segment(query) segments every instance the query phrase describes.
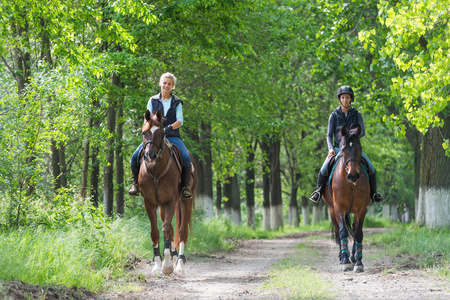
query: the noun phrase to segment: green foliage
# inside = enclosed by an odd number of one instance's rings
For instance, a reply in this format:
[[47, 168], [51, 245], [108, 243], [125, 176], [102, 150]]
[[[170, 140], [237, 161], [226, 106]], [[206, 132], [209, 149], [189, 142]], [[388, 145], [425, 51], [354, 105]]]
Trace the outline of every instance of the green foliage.
[[379, 245], [383, 245], [387, 254], [391, 256], [405, 255], [409, 256], [421, 267], [436, 269], [441, 275], [448, 276], [448, 270], [446, 275], [445, 270], [450, 264], [450, 231], [448, 228], [436, 229], [431, 229], [420, 227], [413, 225], [405, 225], [382, 234], [369, 237], [371, 243]]
[[[1, 234], [0, 280], [22, 280], [28, 283], [43, 285], [54, 283], [69, 286], [82, 286], [94, 291], [101, 289], [109, 278], [120, 278], [126, 275], [124, 269], [129, 255], [149, 256], [151, 251], [148, 235], [149, 221], [136, 218], [125, 220], [119, 219], [113, 222], [104, 218], [100, 223], [98, 219], [103, 219], [99, 210], [97, 217], [93, 212], [78, 222], [73, 220], [74, 224], [56, 230], [47, 230], [43, 227], [33, 228], [26, 228], [16, 231], [6, 231]], [[101, 227], [105, 222], [107, 226]]]
[[[385, 116], [384, 120], [399, 128], [404, 135], [405, 131], [404, 119], [415, 126], [421, 133], [426, 133], [429, 127], [444, 127], [444, 119], [448, 112], [450, 97], [448, 86], [449, 79], [448, 70], [449, 60], [445, 53], [449, 50], [448, 39], [448, 14], [447, 3], [432, 1], [403, 1], [394, 4], [390, 1], [380, 1], [378, 19], [381, 26], [370, 30], [361, 31], [358, 36], [365, 48], [370, 47], [370, 51], [375, 57], [370, 67], [373, 70], [390, 79], [389, 85], [392, 96], [400, 99], [396, 104], [400, 113], [389, 117]], [[443, 137], [443, 146], [447, 156], [450, 156], [447, 137]]]

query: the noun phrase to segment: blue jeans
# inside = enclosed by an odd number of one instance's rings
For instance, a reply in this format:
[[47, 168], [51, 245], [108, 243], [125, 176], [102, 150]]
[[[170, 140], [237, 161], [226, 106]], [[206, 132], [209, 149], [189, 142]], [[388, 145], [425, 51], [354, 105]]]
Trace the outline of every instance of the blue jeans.
[[[369, 175], [373, 175], [375, 173], [375, 169], [372, 163], [365, 153], [363, 152], [362, 151], [362, 156], [367, 162], [369, 166], [369, 170], [368, 171]], [[330, 158], [327, 157], [322, 166], [320, 170], [320, 174], [324, 176], [328, 176], [330, 174], [327, 174], [327, 168]], [[341, 156], [340, 149], [336, 147], [334, 147], [335, 152], [336, 152], [338, 157]]]
[[[168, 140], [173, 144], [178, 147], [181, 153], [183, 165], [183, 167], [190, 167], [191, 165], [189, 153], [186, 147], [182, 141], [179, 137], [167, 137]], [[131, 158], [131, 159], [130, 163], [132, 167], [138, 167], [138, 156], [143, 146], [142, 142], [137, 148], [133, 154]]]

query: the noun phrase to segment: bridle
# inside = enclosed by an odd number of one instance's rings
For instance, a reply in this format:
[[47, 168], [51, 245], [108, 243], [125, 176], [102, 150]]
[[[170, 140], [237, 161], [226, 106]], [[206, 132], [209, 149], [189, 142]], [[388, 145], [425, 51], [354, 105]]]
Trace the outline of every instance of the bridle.
[[[349, 212], [351, 211], [355, 196], [356, 187], [357, 181], [354, 182], [350, 181], [347, 178], [348, 186], [347, 184], [348, 189], [349, 201]], [[349, 172], [348, 163], [353, 161], [357, 163], [358, 167], [361, 163], [361, 157], [360, 159], [356, 159], [356, 158], [351, 157], [344, 161], [344, 166], [347, 173]], [[355, 186], [353, 189], [353, 194], [351, 197], [350, 192], [350, 183], [351, 183]], [[344, 153], [343, 148], [341, 151]], [[350, 147], [352, 147], [351, 144]], [[358, 173], [359, 174], [359, 170]], [[359, 175], [358, 176], [359, 179]]]
[[[157, 173], [160, 161], [166, 147], [166, 139], [167, 138], [163, 137], [161, 143], [163, 145], [158, 146], [153, 140], [150, 140], [145, 143], [143, 148], [144, 150], [144, 163], [146, 170], [146, 174], [153, 179], [155, 187], [155, 196], [158, 203], [159, 203], [158, 197], [157, 194], [157, 189], [159, 180], [168, 172], [172, 163], [173, 149], [169, 147], [169, 160], [166, 166], [166, 167], [160, 175], [157, 175], [156, 172]], [[154, 169], [155, 170], [155, 174], [153, 174], [149, 172], [149, 168], [147, 164], [148, 153], [145, 152], [145, 150], [148, 145], [152, 145], [153, 143], [158, 150], [155, 160], [156, 160], [156, 163]]]

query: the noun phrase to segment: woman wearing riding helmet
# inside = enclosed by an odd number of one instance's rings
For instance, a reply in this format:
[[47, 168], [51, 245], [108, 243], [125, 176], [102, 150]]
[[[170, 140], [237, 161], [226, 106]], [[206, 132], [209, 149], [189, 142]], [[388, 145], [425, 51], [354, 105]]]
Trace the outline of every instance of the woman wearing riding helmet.
[[[341, 139], [339, 127], [345, 126], [349, 128], [353, 128], [360, 124], [361, 130], [360, 138], [365, 135], [365, 128], [362, 116], [351, 104], [354, 100], [354, 93], [351, 87], [347, 86], [341, 86], [337, 92], [337, 97], [341, 105], [332, 112], [329, 118], [327, 136], [327, 143], [329, 151], [328, 155], [319, 172], [317, 185], [317, 189], [310, 195], [310, 200], [317, 203], [321, 197], [329, 174], [327, 168], [331, 157], [340, 151], [339, 147]], [[371, 200], [375, 203], [379, 203], [384, 200], [383, 196], [379, 193], [376, 192], [377, 187], [375, 169], [373, 165], [365, 153], [363, 151], [362, 156], [368, 164], [369, 169], [370, 195]], [[334, 145], [333, 142], [333, 136], [334, 138]]]

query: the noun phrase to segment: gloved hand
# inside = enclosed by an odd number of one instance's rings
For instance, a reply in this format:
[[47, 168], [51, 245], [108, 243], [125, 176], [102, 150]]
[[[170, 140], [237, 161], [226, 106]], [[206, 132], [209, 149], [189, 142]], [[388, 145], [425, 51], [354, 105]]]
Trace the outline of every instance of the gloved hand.
[[164, 128], [164, 135], [167, 136], [172, 129], [173, 129], [171, 125], [167, 126]]

